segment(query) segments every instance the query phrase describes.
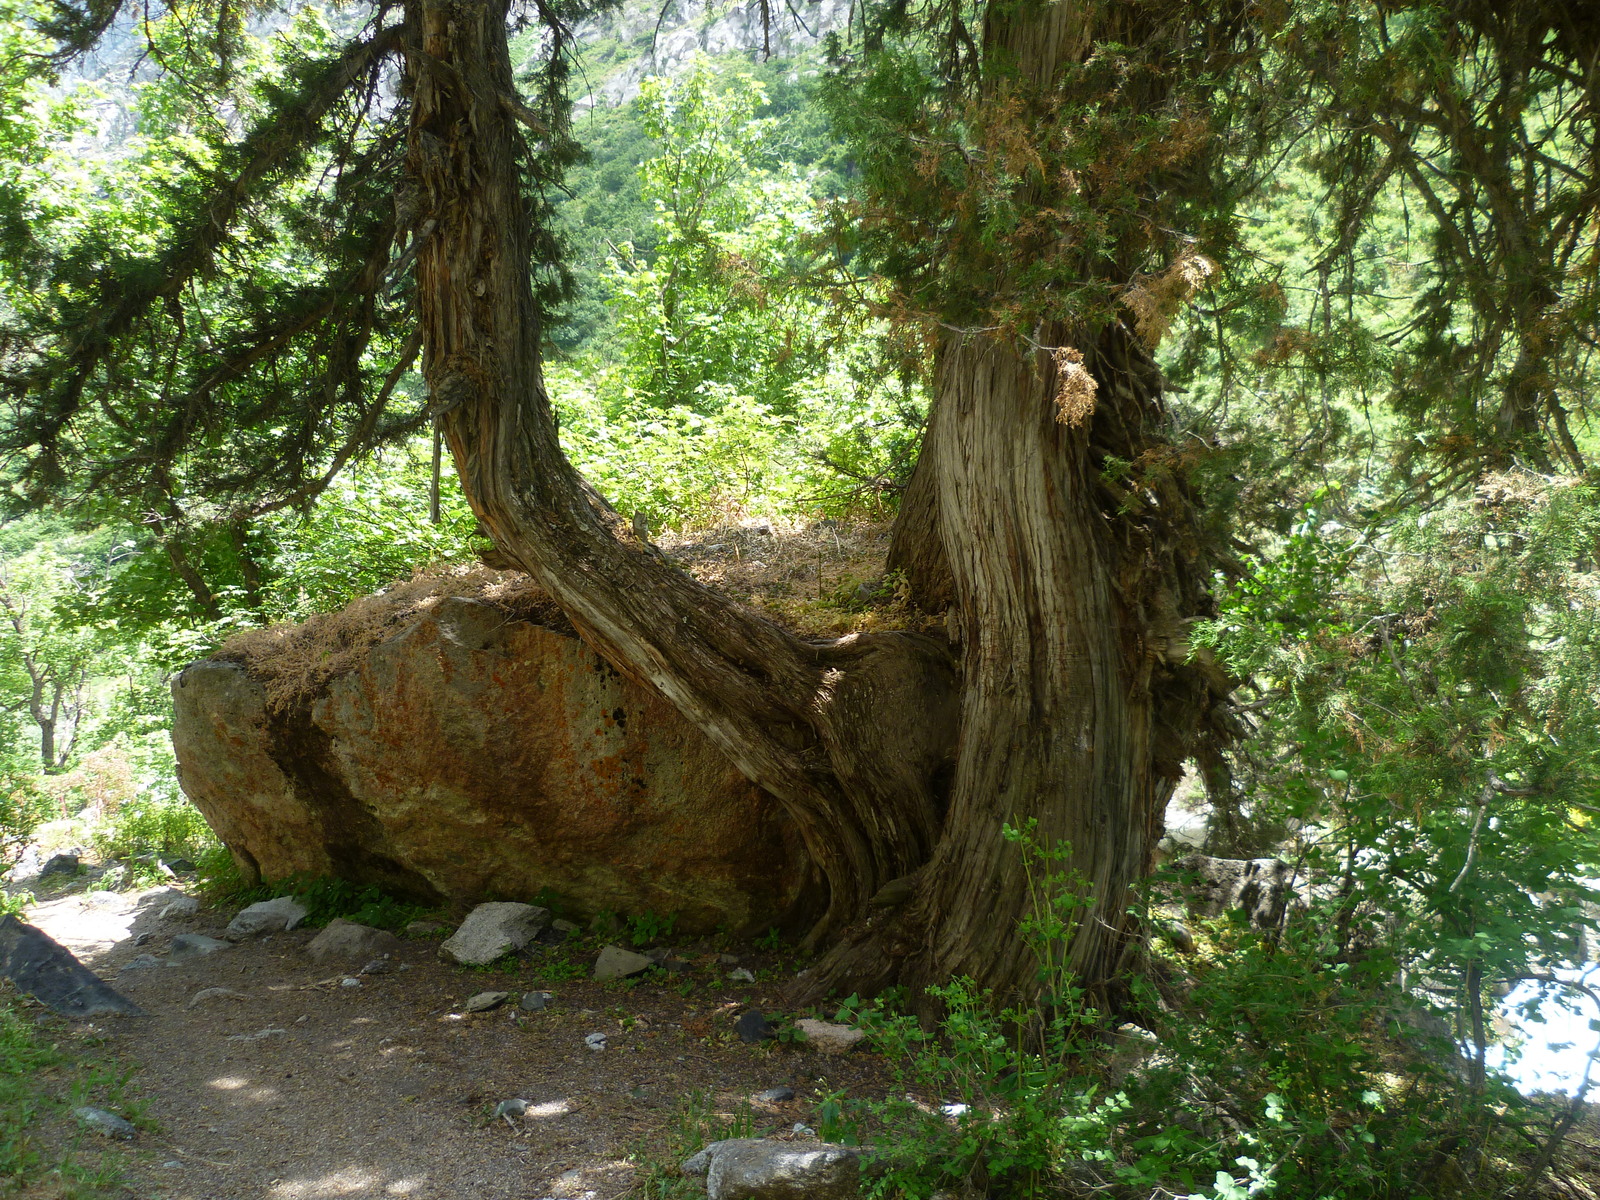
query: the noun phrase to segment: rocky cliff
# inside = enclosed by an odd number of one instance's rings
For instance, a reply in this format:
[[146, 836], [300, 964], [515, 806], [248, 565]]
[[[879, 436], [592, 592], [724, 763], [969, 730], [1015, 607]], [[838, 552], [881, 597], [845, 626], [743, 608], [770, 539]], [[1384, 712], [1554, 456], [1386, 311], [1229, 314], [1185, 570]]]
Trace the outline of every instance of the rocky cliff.
[[809, 873], [800, 845], [786, 835], [777, 807], [659, 697], [620, 677], [576, 638], [488, 598], [489, 594], [431, 594], [416, 585], [377, 622], [369, 611], [322, 619], [320, 628], [264, 632], [252, 643], [186, 669], [174, 680], [174, 738], [183, 788], [250, 876], [326, 875], [379, 884], [420, 898], [461, 903], [556, 893], [580, 916], [599, 911], [677, 913], [682, 930], [760, 930], [803, 917]]

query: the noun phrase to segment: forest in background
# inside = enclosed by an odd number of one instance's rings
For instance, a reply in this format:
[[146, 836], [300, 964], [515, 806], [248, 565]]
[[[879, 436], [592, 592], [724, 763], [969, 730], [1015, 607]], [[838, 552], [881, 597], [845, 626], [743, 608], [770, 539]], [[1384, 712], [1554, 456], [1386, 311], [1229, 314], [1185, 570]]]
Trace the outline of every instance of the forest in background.
[[[1564, 396], [1489, 448], [1520, 417], [1486, 401], [1527, 358], [1526, 329], [1491, 328], [1458, 257], [1441, 253], [1462, 205], [1399, 170], [1362, 170], [1367, 218], [1351, 220], [1334, 149], [1307, 143], [1272, 165], [1271, 181], [1244, 208], [1241, 243], [1225, 276], [1198, 249], [1131, 295], [1175, 393], [1177, 463], [1112, 463], [1107, 478], [1131, 511], [1154, 500], [1147, 475], [1187, 472], [1228, 555], [1216, 582], [1218, 612], [1193, 639], [1237, 678], [1238, 744], [1193, 766], [1206, 794], [1209, 854], [1281, 857], [1331, 886], [1321, 902], [1335, 922], [1291, 922], [1267, 936], [1235, 922], [1174, 931], [1152, 951], [1193, 974], [1192, 1014], [1163, 1032], [1184, 1070], [1155, 1075], [1125, 1106], [1201, 1113], [1165, 1127], [1123, 1125], [1124, 1187], [1186, 1177], [1197, 1195], [1400, 1195], [1429, 1169], [1465, 1188], [1440, 1164], [1440, 1095], [1474, 1114], [1519, 1103], [1489, 1068], [1494, 1000], [1531, 980], [1530, 1003], [1583, 1005], [1588, 995], [1562, 971], [1588, 958], [1600, 861], [1600, 735], [1592, 718], [1600, 692], [1600, 497], [1591, 465], [1600, 447], [1588, 414], [1593, 338], [1580, 338], [1531, 385]], [[694, 532], [745, 519], [880, 521], [898, 506], [927, 410], [930, 341], [897, 313], [888, 286], [841, 249], [835, 230], [860, 177], [849, 139], [814, 93], [825, 72], [822, 55], [803, 63], [703, 62], [573, 126], [586, 151], [552, 210], [572, 248], [573, 285], [552, 328], [548, 380], [568, 455], [615, 507], [657, 531]], [[241, 516], [173, 486], [171, 508], [92, 486], [66, 504], [30, 507], [0, 527], [0, 671], [5, 672], [0, 834], [15, 851], [43, 821], [79, 822], [70, 834], [125, 862], [124, 881], [157, 876], [159, 856], [217, 857], [206, 830], [176, 788], [167, 729], [170, 675], [242, 629], [332, 610], [413, 572], [473, 561], [489, 547], [446, 471], [437, 520], [429, 519], [430, 443], [416, 434], [350, 466], [313, 499]], [[80, 157], [85, 100], [16, 69], [0, 81], [0, 219], [47, 227], [58, 237], [151, 238], [169, 190], [214, 134], [171, 76], [137, 84], [137, 133], [109, 160]], [[1372, 1034], [1398, 1006], [1428, 1013], [1465, 1052], [1465, 1080], [1452, 1065], [1378, 1088], [1395, 1052]], [[984, 1156], [987, 1175], [1046, 1170], [1034, 1127], [1062, 1109], [1063, 1077], [1030, 1058], [1045, 1097], [994, 1142], [952, 1135], [945, 1157]], [[249, 40], [232, 68], [270, 82], [291, 52], [331, 36], [319, 12], [297, 13], [289, 37]], [[1592, 160], [1557, 126], [1538, 144], [1548, 197]], [[977, 1059], [1008, 1062], [958, 983], [948, 999]], [[1123, 1118], [1086, 1094], [1073, 1102], [1084, 1147]], [[20, 311], [35, 301], [28, 263], [6, 260], [0, 303]], [[1511, 1129], [1540, 1155], [1577, 1105]], [[843, 594], [842, 609], [895, 602], [893, 576]], [[261, 287], [294, 287], [301, 264], [261, 254]], [[1576, 232], [1561, 270], [1591, 270], [1593, 234]], [[1206, 1114], [1233, 1103], [1252, 1115], [1221, 1135]], [[13, 64], [30, 36], [18, 12], [4, 26]], [[153, 47], [184, 34], [171, 17], [148, 28]], [[1593, 314], [1576, 304], [1545, 319], [1582, 325]], [[1255, 1030], [1259, 1055], [1240, 1055], [1239, 1026]]]

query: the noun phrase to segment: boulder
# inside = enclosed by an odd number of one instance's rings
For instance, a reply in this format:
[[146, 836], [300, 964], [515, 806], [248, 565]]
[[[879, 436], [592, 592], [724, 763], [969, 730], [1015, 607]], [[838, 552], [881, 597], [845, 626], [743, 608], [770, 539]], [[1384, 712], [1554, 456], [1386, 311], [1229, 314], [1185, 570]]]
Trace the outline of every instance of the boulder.
[[103, 1015], [144, 1015], [140, 1008], [103, 982], [71, 953], [42, 931], [10, 915], [0, 916], [0, 976], [10, 979], [17, 989], [31, 995], [56, 1014], [78, 1019]]
[[850, 1147], [826, 1143], [795, 1143], [750, 1139], [732, 1139], [713, 1143], [681, 1164], [684, 1175], [703, 1175], [706, 1179], [708, 1200], [847, 1200], [860, 1194], [860, 1152]]
[[292, 897], [283, 896], [249, 905], [238, 913], [224, 930], [224, 937], [237, 941], [267, 933], [293, 930], [308, 914], [308, 909]]
[[174, 741], [183, 788], [232, 852], [247, 879], [332, 875], [439, 904], [470, 904], [492, 896], [531, 896], [549, 888], [583, 918], [602, 909], [676, 914], [679, 932], [756, 931], [802, 924], [815, 910], [811, 868], [794, 830], [771, 797], [747, 781], [721, 752], [658, 695], [620, 676], [573, 635], [544, 625], [492, 599], [506, 577], [484, 572], [494, 582], [477, 595], [414, 596], [415, 615], [384, 629], [388, 639], [361, 644], [354, 616], [331, 677], [315, 677], [298, 691], [281, 682], [291, 670], [289, 648], [276, 659], [259, 645], [292, 643], [296, 631], [260, 631], [257, 650], [191, 665], [174, 679]]
[[1298, 874], [1295, 865], [1276, 858], [1229, 859], [1191, 853], [1171, 864], [1182, 882], [1179, 886], [1190, 912], [1198, 916], [1216, 916], [1233, 909], [1243, 910], [1251, 925], [1264, 930], [1279, 929], [1290, 912], [1305, 908], [1310, 886], [1303, 873]]
[[478, 905], [452, 936], [440, 944], [439, 957], [462, 965], [479, 966], [488, 964], [508, 953], [522, 949], [531, 943], [549, 922], [548, 909], [512, 902], [492, 902]]
[[597, 981], [606, 981], [629, 977], [639, 974], [656, 965], [655, 961], [646, 955], [630, 951], [614, 945], [607, 945], [600, 951], [593, 969], [593, 978]]
[[305, 946], [306, 951], [317, 963], [332, 960], [358, 960], [367, 962], [398, 950], [402, 943], [393, 933], [340, 918], [336, 918]]
[[807, 1047], [826, 1054], [845, 1053], [865, 1038], [864, 1032], [846, 1025], [826, 1022], [808, 1018], [796, 1022], [796, 1027], [805, 1035]]

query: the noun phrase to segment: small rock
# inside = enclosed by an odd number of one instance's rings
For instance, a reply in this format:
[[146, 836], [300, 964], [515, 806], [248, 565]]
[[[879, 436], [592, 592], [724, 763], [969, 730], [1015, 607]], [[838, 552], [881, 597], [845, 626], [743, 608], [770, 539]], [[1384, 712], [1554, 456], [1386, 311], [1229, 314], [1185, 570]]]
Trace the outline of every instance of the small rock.
[[340, 984], [341, 988], [350, 989], [363, 987], [363, 983], [359, 978], [351, 976], [342, 977]]
[[817, 1135], [815, 1129], [806, 1125], [802, 1122], [797, 1122], [792, 1126], [791, 1133], [797, 1137], [815, 1138]]
[[156, 968], [162, 965], [161, 960], [152, 954], [141, 954], [122, 966], [123, 971]]
[[[45, 862], [38, 874], [39, 881], [53, 874], [76, 875], [80, 869], [80, 862], [77, 854], [58, 853]], [[104, 1111], [102, 1110], [84, 1110], [88, 1111]]]
[[494, 1112], [495, 1117], [506, 1119], [508, 1124], [513, 1124], [512, 1118], [519, 1118], [524, 1116], [530, 1106], [530, 1101], [522, 1098], [512, 1098], [500, 1101]]
[[607, 1035], [597, 1032], [586, 1035], [584, 1041], [587, 1048], [592, 1051], [603, 1051], [606, 1047]]
[[230, 948], [229, 942], [198, 934], [181, 934], [172, 939], [167, 961], [169, 965], [177, 965]]
[[246, 996], [238, 991], [224, 987], [209, 987], [198, 992], [188, 1001], [187, 1008], [192, 1009], [201, 1004], [220, 999], [246, 1000]]
[[743, 968], [737, 968], [728, 973], [728, 979], [735, 982], [754, 983], [755, 979], [754, 975], [747, 969]]
[[752, 1010], [742, 1014], [735, 1024], [735, 1031], [744, 1043], [755, 1044], [775, 1037], [775, 1031], [765, 1016], [759, 1011]]
[[802, 1019], [795, 1026], [804, 1034], [809, 1047], [823, 1053], [832, 1054], [845, 1053], [865, 1038], [864, 1032], [845, 1025], [826, 1022], [814, 1019]]
[[172, 901], [163, 907], [158, 915], [161, 921], [187, 920], [192, 917], [199, 911], [199, 901], [196, 897], [182, 896]]
[[190, 874], [196, 871], [196, 864], [182, 857], [161, 860], [163, 866], [176, 875]]
[[306, 953], [315, 961], [320, 962], [334, 959], [355, 960], [369, 960], [400, 948], [400, 940], [392, 933], [336, 917], [305, 946]]
[[154, 935], [148, 932], [144, 932], [136, 935], [133, 940], [134, 947], [142, 947], [150, 943], [153, 939]]
[[404, 926], [403, 933], [409, 938], [425, 938], [432, 937], [446, 930], [448, 926], [442, 922], [433, 920], [415, 920]]
[[281, 1028], [269, 1027], [252, 1033], [245, 1033], [230, 1035], [226, 1040], [233, 1042], [252, 1042], [272, 1039], [287, 1036], [287, 1031]]
[[854, 1148], [823, 1143], [798, 1146], [790, 1143], [753, 1139], [734, 1139], [713, 1143], [681, 1164], [685, 1175], [706, 1175], [708, 1200], [844, 1200], [859, 1195], [860, 1155]]
[[569, 938], [582, 933], [580, 926], [570, 920], [562, 919], [557, 919], [551, 922], [551, 929]]
[[520, 1001], [519, 1006], [522, 1010], [532, 1012], [540, 1012], [546, 1009], [553, 998], [550, 993], [541, 991], [531, 991], [524, 994]]
[[359, 973], [363, 975], [377, 975], [389, 973], [392, 969], [390, 964], [386, 959], [380, 958], [368, 962], [362, 966]]
[[792, 1102], [796, 1096], [794, 1089], [786, 1086], [782, 1086], [768, 1089], [755, 1095], [753, 1099], [762, 1103], [779, 1104]]
[[526, 947], [550, 921], [548, 909], [514, 902], [490, 902], [476, 906], [452, 936], [440, 945], [439, 957], [464, 965], [486, 965], [506, 954]]
[[292, 930], [308, 915], [308, 910], [292, 897], [284, 896], [250, 905], [238, 913], [224, 931], [227, 938], [237, 941], [267, 933]]
[[183, 1164], [177, 1160], [169, 1160], [160, 1164], [162, 1169], [183, 1169]]
[[82, 1106], [74, 1109], [73, 1113], [84, 1126], [103, 1136], [124, 1140], [132, 1140], [136, 1135], [136, 1129], [132, 1124], [122, 1117], [105, 1109], [92, 1106]]
[[489, 1011], [499, 1007], [509, 999], [509, 993], [504, 991], [483, 991], [472, 996], [466, 1001], [465, 1009], [468, 1013]]
[[593, 977], [597, 982], [624, 978], [639, 974], [655, 965], [651, 958], [614, 945], [608, 945], [601, 950], [593, 970]]

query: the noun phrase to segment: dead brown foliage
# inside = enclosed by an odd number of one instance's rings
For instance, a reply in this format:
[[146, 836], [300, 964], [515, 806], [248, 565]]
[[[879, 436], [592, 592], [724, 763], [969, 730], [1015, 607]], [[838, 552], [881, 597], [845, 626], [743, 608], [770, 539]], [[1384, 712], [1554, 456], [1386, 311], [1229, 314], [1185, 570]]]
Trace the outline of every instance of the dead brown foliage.
[[363, 651], [398, 634], [445, 597], [463, 597], [492, 605], [514, 618], [567, 629], [568, 625], [556, 604], [523, 573], [471, 565], [417, 573], [413, 578], [366, 597], [337, 612], [313, 616], [298, 624], [279, 624], [234, 635], [212, 657], [238, 663], [264, 684], [269, 711], [280, 711], [316, 693], [329, 680], [353, 667]]

